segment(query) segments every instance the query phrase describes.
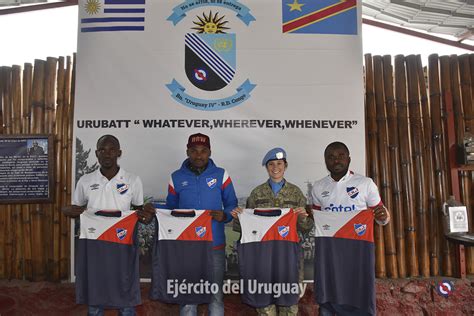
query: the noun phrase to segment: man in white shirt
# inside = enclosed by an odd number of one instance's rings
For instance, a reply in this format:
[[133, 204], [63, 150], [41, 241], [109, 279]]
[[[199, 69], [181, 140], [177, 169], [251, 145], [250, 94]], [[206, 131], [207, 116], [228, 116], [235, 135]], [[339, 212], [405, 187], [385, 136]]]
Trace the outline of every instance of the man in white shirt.
[[[370, 245], [362, 243], [360, 252], [348, 250], [347, 254], [341, 254], [345, 249], [332, 249], [336, 247], [359, 247], [359, 244], [335, 238], [330, 241], [322, 239], [321, 248], [316, 250], [315, 261], [316, 297], [317, 302], [320, 306], [320, 315], [324, 316], [337, 314], [346, 315], [362, 315], [375, 314], [375, 282], [373, 241]], [[341, 142], [333, 142], [327, 146], [324, 153], [325, 163], [330, 174], [314, 183], [312, 193], [313, 211], [320, 211], [331, 212], [336, 216], [343, 213], [350, 217], [368, 209], [373, 210], [373, 217], [378, 225], [386, 225], [390, 220], [390, 214], [383, 204], [377, 187], [371, 179], [348, 170], [351, 159], [349, 151], [346, 145]], [[349, 261], [353, 266], [357, 262], [361, 267], [360, 273], [364, 275], [356, 279], [361, 284], [354, 284], [349, 276], [341, 276], [350, 269]], [[329, 258], [329, 254], [341, 255], [342, 260], [335, 261], [334, 257]], [[329, 266], [333, 267], [328, 271], [320, 271]], [[359, 288], [364, 288], [364, 294], [360, 295]], [[360, 255], [367, 256], [367, 258], [360, 258]], [[322, 228], [329, 230], [329, 226]]]

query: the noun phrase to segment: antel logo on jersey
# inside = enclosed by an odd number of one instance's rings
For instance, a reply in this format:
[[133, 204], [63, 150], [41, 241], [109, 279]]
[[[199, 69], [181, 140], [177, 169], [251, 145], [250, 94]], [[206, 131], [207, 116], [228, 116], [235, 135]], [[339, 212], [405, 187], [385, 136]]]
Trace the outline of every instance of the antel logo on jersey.
[[122, 228], [116, 228], [116, 234], [119, 240], [123, 240], [126, 236], [127, 234], [127, 230]]
[[210, 189], [214, 188], [217, 182], [217, 179], [215, 178], [206, 178], [206, 182], [209, 188], [212, 188]]
[[121, 183], [123, 184], [117, 184], [117, 192], [118, 192], [123, 195], [124, 194], [128, 191], [129, 187], [129, 185], [127, 184]]
[[361, 236], [365, 234], [367, 227], [367, 225], [365, 224], [354, 224], [354, 228], [355, 232], [358, 236]]
[[195, 227], [195, 232], [198, 237], [201, 238], [205, 236], [207, 229], [205, 226], [197, 226], [199, 227]]
[[355, 187], [347, 187], [346, 190], [348, 194], [351, 198], [356, 198], [359, 193], [359, 190]]
[[289, 226], [278, 226], [278, 233], [279, 233], [281, 237], [285, 238], [289, 234], [290, 228]]
[[331, 203], [329, 206], [324, 208], [325, 211], [340, 212], [348, 212], [355, 211], [356, 209], [354, 204], [349, 206], [347, 206], [341, 205], [337, 206]]

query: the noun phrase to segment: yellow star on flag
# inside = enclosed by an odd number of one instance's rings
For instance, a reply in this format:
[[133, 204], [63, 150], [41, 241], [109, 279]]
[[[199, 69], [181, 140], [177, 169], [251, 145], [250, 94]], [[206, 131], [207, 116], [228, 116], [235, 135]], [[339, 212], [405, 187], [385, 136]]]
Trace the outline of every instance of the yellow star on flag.
[[301, 7], [305, 4], [301, 3], [302, 4], [298, 3], [298, 0], [294, 0], [294, 2], [290, 4], [286, 4], [290, 7], [290, 12], [296, 10], [300, 11], [300, 12], [302, 11]]

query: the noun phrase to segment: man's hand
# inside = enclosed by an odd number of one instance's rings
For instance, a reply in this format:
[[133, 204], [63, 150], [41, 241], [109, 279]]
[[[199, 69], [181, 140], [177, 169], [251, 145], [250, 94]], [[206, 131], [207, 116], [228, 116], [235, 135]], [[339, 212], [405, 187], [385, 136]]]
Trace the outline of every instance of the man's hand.
[[374, 210], [374, 214], [375, 220], [379, 223], [386, 223], [389, 218], [389, 214], [387, 210], [384, 205], [378, 205], [380, 206], [376, 206], [373, 210]]
[[226, 214], [222, 211], [210, 211], [210, 215], [211, 215], [213, 219], [219, 222], [221, 222], [225, 220], [226, 218]]
[[300, 217], [308, 217], [308, 213], [306, 212], [305, 208], [301, 207], [297, 207], [299, 208], [293, 209], [294, 213], [298, 215]]
[[143, 206], [143, 207], [138, 209], [137, 211], [137, 215], [139, 219], [139, 221], [145, 224], [149, 224], [152, 220], [155, 215], [155, 208], [152, 203], [148, 203]]
[[71, 217], [76, 218], [74, 217], [78, 217], [86, 210], [86, 206], [85, 206], [69, 205], [71, 206], [66, 206], [61, 208], [61, 210], [65, 216]]
[[238, 218], [238, 214], [241, 214], [243, 212], [242, 208], [238, 207], [237, 207], [233, 209], [230, 213], [233, 218], [236, 219]]

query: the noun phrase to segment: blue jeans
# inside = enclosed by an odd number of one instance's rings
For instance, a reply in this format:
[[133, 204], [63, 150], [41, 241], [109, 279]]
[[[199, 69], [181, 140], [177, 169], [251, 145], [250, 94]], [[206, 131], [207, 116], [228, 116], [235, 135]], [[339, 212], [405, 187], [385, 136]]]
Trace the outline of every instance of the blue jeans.
[[[88, 306], [88, 316], [103, 316], [104, 314], [104, 308], [101, 306]], [[119, 309], [119, 316], [134, 316], [136, 315], [135, 311], [135, 307], [124, 307]]]
[[[224, 316], [224, 308], [222, 287], [223, 283], [225, 266], [225, 249], [213, 250], [213, 264], [214, 282], [219, 285], [219, 291], [215, 294], [212, 295], [211, 301], [208, 307], [208, 311], [210, 316]], [[197, 316], [197, 305], [180, 305], [180, 316]]]

